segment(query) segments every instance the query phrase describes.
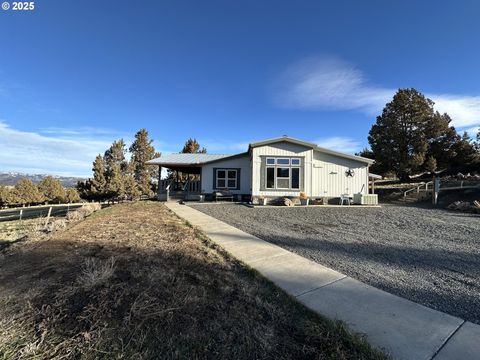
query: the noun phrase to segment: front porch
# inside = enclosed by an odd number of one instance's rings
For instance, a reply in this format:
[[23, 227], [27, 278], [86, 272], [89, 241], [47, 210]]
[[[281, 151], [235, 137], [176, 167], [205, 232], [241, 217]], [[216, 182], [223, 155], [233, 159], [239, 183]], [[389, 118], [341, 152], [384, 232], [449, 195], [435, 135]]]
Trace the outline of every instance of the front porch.
[[157, 199], [161, 201], [182, 200], [200, 200], [201, 196], [201, 167], [181, 167], [177, 166], [163, 167], [163, 168], [167, 169], [167, 173], [166, 178], [162, 179], [162, 170], [162, 166], [159, 166], [159, 175], [157, 193]]

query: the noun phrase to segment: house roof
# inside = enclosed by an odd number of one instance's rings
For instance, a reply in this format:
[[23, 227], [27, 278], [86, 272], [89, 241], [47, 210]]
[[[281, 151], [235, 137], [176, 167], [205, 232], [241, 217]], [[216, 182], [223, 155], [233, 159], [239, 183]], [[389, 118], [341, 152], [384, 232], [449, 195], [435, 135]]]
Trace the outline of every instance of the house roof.
[[174, 153], [170, 154], [162, 155], [158, 158], [153, 159], [147, 162], [147, 164], [152, 165], [168, 165], [185, 166], [198, 165], [232, 156], [231, 155], [221, 154], [212, 154], [196, 153], [192, 154], [188, 153]]
[[317, 151], [328, 154], [349, 159], [369, 164], [373, 164], [374, 160], [367, 158], [336, 151], [328, 149], [321, 147], [316, 144], [293, 138], [286, 136], [282, 136], [261, 141], [255, 142], [249, 144], [249, 150], [256, 147], [263, 146], [280, 142], [287, 142], [311, 148]]
[[192, 154], [188, 153], [177, 153], [162, 155], [161, 157], [148, 161], [147, 164], [152, 165], [183, 167], [193, 167], [222, 160], [232, 158], [244, 156], [248, 155], [251, 149], [256, 147], [263, 146], [280, 142], [287, 142], [307, 147], [328, 154], [353, 160], [369, 164], [373, 164], [374, 160], [358, 156], [348, 154], [320, 147], [313, 143], [285, 136], [250, 143], [248, 152], [233, 154], [212, 154], [196, 153]]
[[212, 154], [196, 153], [192, 154], [188, 153], [176, 153], [163, 155], [158, 158], [152, 159], [146, 163], [150, 165], [173, 166], [190, 166], [201, 165], [225, 159], [247, 155], [249, 153], [245, 152], [246, 153], [232, 154]]

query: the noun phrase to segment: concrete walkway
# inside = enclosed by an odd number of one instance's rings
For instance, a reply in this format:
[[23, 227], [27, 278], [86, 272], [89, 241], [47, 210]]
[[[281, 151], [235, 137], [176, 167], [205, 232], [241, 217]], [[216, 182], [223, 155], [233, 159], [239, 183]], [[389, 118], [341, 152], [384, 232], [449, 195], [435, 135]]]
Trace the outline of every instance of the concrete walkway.
[[458, 359], [467, 360], [480, 358], [480, 326], [418, 304], [375, 288], [253, 236], [190, 207], [176, 203], [166, 203], [166, 206], [188, 222], [204, 231], [209, 238], [222, 247], [232, 255], [258, 271], [288, 293], [313, 310], [327, 317], [344, 321], [353, 331], [364, 334], [371, 344], [382, 349], [396, 359], [417, 359], [434, 360]]

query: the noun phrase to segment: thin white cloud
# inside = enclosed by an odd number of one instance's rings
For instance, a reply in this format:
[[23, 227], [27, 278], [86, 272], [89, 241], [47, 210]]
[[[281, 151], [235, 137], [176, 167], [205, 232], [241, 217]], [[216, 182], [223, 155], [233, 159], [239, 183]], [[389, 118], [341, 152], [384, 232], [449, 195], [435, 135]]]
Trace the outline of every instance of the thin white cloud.
[[321, 147], [346, 153], [355, 153], [361, 150], [361, 142], [358, 141], [351, 138], [345, 137], [333, 136], [335, 137], [331, 137], [319, 139], [312, 141], [317, 144]]
[[[52, 135], [64, 137], [74, 137], [76, 138], [81, 137], [85, 137], [89, 138], [93, 136], [98, 137], [104, 137], [111, 138], [112, 136], [117, 137], [122, 134], [118, 131], [110, 129], [90, 127], [69, 128], [57, 127], [46, 127], [38, 130], [39, 133], [47, 135]], [[124, 137], [129, 137], [129, 134], [124, 134], [123, 133]]]
[[454, 125], [459, 128], [464, 128], [470, 126], [476, 126], [480, 125], [480, 96], [466, 96], [443, 94], [436, 95], [434, 94], [426, 95], [435, 102], [435, 108], [442, 113], [447, 112], [452, 119]]
[[65, 138], [57, 136], [51, 136], [31, 131], [22, 131], [11, 127], [5, 122], [0, 120], [0, 169], [3, 171], [18, 171], [32, 173], [48, 173], [69, 176], [91, 176], [92, 161], [98, 153], [103, 153], [117, 137], [113, 137], [110, 139], [98, 139], [92, 136], [90, 138], [83, 136], [79, 138]]
[[[274, 101], [277, 106], [288, 108], [307, 109], [346, 110], [358, 110], [373, 116], [380, 114], [385, 104], [391, 100], [397, 89], [383, 87], [372, 84], [359, 69], [337, 57], [329, 56], [319, 56], [305, 59], [287, 68], [274, 85], [275, 96]], [[480, 125], [480, 96], [426, 93], [426, 96], [435, 102], [435, 109], [441, 112], [447, 112], [452, 118], [454, 127], [462, 128]]]

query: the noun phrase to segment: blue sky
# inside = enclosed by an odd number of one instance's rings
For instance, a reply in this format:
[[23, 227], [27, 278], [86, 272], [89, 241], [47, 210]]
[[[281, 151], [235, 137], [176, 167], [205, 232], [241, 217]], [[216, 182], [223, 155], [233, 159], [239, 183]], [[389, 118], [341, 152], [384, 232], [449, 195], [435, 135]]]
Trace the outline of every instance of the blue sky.
[[480, 21], [480, 3], [472, 1], [239, 1], [105, 1], [40, 0], [35, 3], [35, 10], [27, 12], [0, 11], [0, 170], [89, 176], [93, 157], [120, 136], [129, 142], [137, 129], [147, 127], [159, 151], [167, 153], [179, 151], [187, 137], [196, 137], [211, 153], [231, 153], [245, 151], [248, 142], [286, 134], [350, 153], [366, 147], [368, 131], [385, 104], [399, 87], [415, 87], [437, 102], [437, 110], [449, 112], [457, 129], [473, 131], [480, 125]]

